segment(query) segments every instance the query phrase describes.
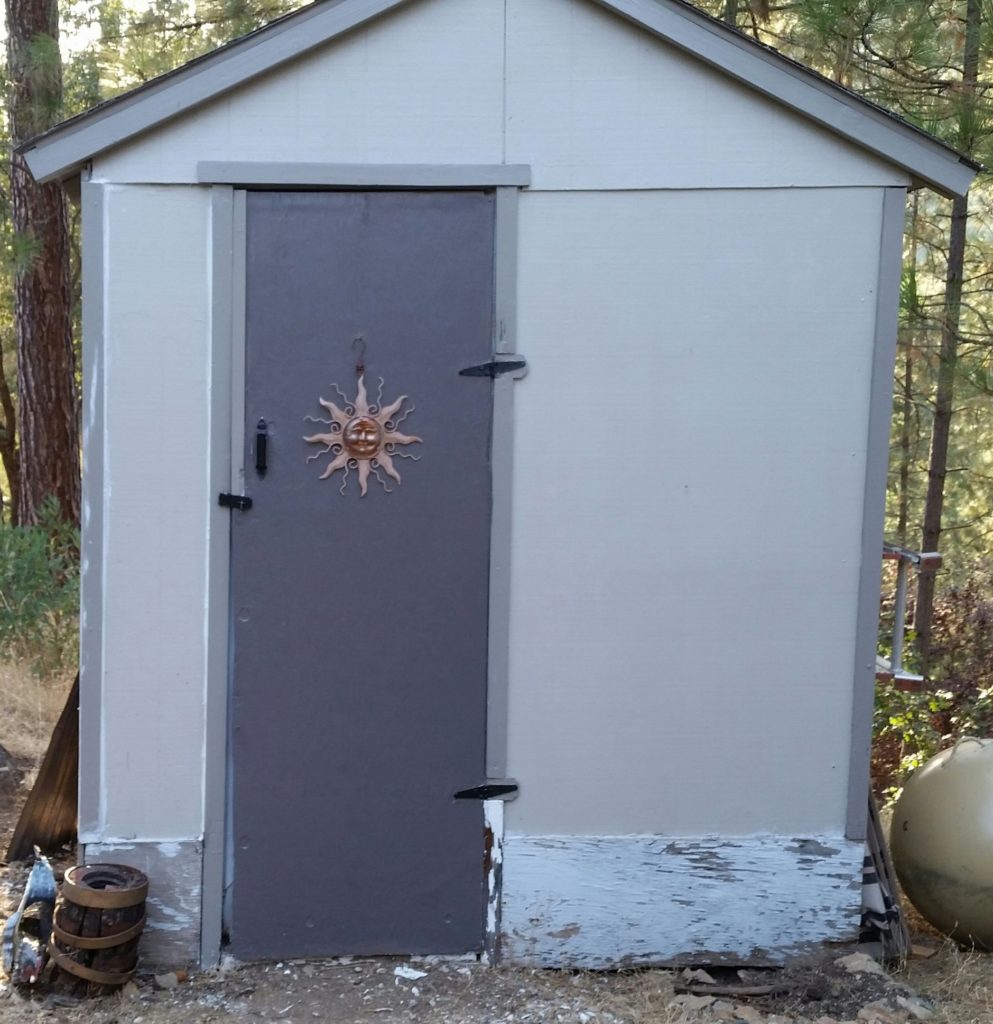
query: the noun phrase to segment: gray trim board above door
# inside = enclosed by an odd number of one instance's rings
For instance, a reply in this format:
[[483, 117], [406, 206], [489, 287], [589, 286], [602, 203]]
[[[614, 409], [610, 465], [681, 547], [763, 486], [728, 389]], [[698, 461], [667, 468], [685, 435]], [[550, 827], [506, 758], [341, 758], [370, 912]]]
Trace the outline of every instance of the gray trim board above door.
[[466, 165], [443, 165], [399, 164], [395, 165], [256, 162], [222, 161], [202, 161], [197, 163], [197, 180], [204, 184], [230, 184], [247, 188], [383, 188], [474, 189], [506, 186], [527, 187], [531, 181], [531, 168], [523, 164]]

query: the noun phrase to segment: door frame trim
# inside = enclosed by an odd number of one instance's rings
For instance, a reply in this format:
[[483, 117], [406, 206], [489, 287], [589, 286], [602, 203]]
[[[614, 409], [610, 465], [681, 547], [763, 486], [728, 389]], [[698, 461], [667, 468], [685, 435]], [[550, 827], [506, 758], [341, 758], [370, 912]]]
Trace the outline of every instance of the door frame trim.
[[[210, 494], [243, 492], [246, 241], [246, 188], [274, 178], [274, 168], [282, 168], [278, 187], [363, 188], [469, 189], [495, 192], [493, 355], [517, 352], [517, 268], [519, 188], [530, 180], [530, 167], [506, 165], [502, 181], [480, 175], [481, 167], [444, 167], [444, 178], [427, 179], [424, 165], [364, 167], [361, 185], [354, 175], [318, 182], [299, 171], [309, 165], [226, 164], [239, 170], [227, 180], [214, 176], [210, 190], [211, 338], [209, 456]], [[231, 515], [237, 514], [213, 504], [208, 515], [208, 588], [204, 784], [204, 820], [200, 950], [202, 967], [219, 964], [231, 873], [229, 794], [230, 579]], [[524, 373], [494, 378], [491, 455], [492, 493], [487, 670], [487, 725], [485, 763], [488, 776], [501, 780], [506, 774], [510, 628], [510, 566], [512, 514], [514, 381]], [[489, 884], [484, 919], [484, 952], [495, 961], [501, 897], [500, 884]], [[491, 837], [498, 848], [503, 835]], [[346, 165], [318, 165], [342, 170]], [[502, 822], [502, 814], [489, 820]]]
[[[511, 590], [510, 573], [512, 514], [514, 401], [514, 383], [524, 372], [496, 376], [493, 380], [493, 405], [491, 433], [491, 509], [487, 696], [486, 771], [489, 779], [504, 779], [507, 775], [510, 610]], [[517, 313], [518, 187], [496, 188], [494, 259], [494, 300], [493, 355], [517, 354]]]
[[[208, 588], [204, 746], [204, 814], [201, 901], [200, 962], [205, 968], [217, 965], [220, 961], [224, 914], [227, 843], [229, 634], [230, 512], [212, 501], [208, 515]], [[211, 279], [211, 338], [209, 372], [209, 495], [229, 491], [240, 494], [239, 467], [233, 455], [235, 437], [243, 434], [243, 411], [240, 425], [236, 425], [235, 410], [244, 406], [244, 396], [234, 386], [236, 366], [243, 372], [244, 346], [244, 264], [245, 260], [244, 195], [238, 196], [230, 185], [211, 188], [209, 236]]]

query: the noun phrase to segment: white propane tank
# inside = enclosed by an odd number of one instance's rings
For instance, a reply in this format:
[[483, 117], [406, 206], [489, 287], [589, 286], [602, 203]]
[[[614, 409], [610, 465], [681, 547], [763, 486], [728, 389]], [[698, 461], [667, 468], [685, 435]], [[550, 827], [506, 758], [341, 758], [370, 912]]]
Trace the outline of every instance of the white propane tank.
[[953, 747], [939, 753], [911, 776], [895, 806], [891, 826], [891, 851], [896, 873], [908, 898], [927, 921], [963, 945], [993, 950], [993, 739], [961, 738]]

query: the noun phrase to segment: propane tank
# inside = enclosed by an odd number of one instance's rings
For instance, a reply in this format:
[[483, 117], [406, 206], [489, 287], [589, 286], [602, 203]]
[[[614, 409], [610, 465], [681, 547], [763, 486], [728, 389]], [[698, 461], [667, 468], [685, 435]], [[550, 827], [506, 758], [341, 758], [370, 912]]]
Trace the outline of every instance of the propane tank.
[[934, 757], [911, 776], [895, 806], [891, 826], [891, 851], [895, 869], [907, 897], [924, 918], [942, 932], [964, 945], [993, 951], [993, 740], [967, 737]]

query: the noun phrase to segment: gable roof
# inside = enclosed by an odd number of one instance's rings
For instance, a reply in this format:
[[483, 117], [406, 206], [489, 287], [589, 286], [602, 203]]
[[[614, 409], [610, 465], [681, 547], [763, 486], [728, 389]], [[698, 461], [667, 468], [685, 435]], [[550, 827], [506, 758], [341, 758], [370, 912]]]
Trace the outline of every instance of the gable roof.
[[[590, 0], [745, 85], [904, 170], [915, 180], [947, 196], [965, 194], [981, 165], [895, 115], [680, 0]], [[92, 157], [186, 113], [390, 11], [419, 0], [319, 0], [48, 130], [20, 147], [34, 176], [40, 183], [75, 176]]]

